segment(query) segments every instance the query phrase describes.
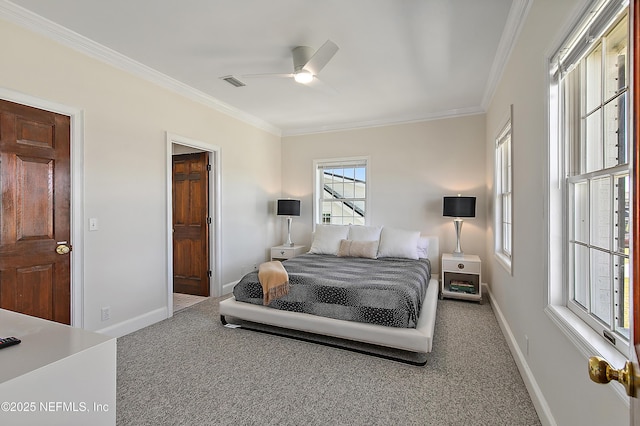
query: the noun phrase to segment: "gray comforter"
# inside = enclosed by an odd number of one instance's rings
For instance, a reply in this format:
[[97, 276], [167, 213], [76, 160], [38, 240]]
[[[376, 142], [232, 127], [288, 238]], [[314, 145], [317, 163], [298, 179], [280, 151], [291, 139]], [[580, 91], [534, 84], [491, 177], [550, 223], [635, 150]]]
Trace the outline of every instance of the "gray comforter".
[[[413, 260], [396, 258], [369, 259], [339, 257], [328, 255], [307, 254], [282, 262], [289, 275], [290, 287], [289, 294], [271, 302], [268, 306], [272, 308], [307, 313], [337, 319], [375, 324], [393, 327], [415, 328], [430, 279], [431, 267], [428, 259]], [[258, 272], [252, 272], [243, 277], [233, 290], [235, 298], [239, 301], [262, 305], [263, 301], [262, 288], [258, 280]]]

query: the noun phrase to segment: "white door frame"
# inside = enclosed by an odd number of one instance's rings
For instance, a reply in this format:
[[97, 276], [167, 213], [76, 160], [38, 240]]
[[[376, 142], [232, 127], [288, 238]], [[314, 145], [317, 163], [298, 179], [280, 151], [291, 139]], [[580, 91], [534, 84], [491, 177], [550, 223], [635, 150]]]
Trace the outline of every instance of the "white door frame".
[[83, 110], [60, 104], [8, 89], [0, 87], [0, 99], [49, 111], [70, 117], [70, 171], [71, 177], [70, 184], [71, 222], [70, 227], [72, 250], [70, 255], [71, 267], [70, 273], [71, 279], [70, 285], [71, 301], [71, 327], [84, 328], [84, 241], [83, 184], [84, 180], [83, 169], [84, 159], [83, 155], [84, 135]]
[[209, 262], [212, 276], [209, 282], [210, 290], [210, 296], [217, 297], [222, 296], [220, 263], [220, 244], [221, 240], [220, 235], [221, 224], [220, 209], [221, 189], [220, 147], [215, 145], [167, 132], [166, 137], [166, 148], [167, 206], [167, 294], [167, 309], [168, 317], [173, 316], [173, 222], [172, 213], [173, 209], [172, 172], [172, 166], [173, 144], [181, 145], [202, 150], [208, 153], [209, 161], [213, 168], [213, 174], [209, 180], [209, 208], [212, 218], [212, 222], [209, 234], [210, 254]]

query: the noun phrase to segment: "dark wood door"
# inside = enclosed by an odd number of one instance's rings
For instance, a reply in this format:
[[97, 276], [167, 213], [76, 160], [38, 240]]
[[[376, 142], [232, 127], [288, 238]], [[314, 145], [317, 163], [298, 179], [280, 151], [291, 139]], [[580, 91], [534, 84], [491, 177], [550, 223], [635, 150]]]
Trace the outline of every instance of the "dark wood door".
[[6, 309], [70, 325], [70, 253], [57, 254], [56, 249], [59, 244], [70, 248], [70, 123], [69, 117], [10, 102], [0, 100], [0, 186], [1, 190], [0, 207], [0, 308]]
[[173, 155], [173, 259], [173, 292], [204, 296], [209, 296], [209, 241], [208, 188], [209, 184], [208, 153], [201, 153], [178, 155]]

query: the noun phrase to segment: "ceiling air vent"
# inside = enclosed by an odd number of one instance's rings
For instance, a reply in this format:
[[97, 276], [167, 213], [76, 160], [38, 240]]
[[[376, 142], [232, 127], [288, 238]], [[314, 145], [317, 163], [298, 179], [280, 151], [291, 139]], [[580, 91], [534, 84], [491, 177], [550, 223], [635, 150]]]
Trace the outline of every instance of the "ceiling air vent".
[[220, 77], [221, 79], [234, 86], [235, 87], [242, 87], [247, 85], [233, 76], [231, 75], [229, 75], [227, 76]]

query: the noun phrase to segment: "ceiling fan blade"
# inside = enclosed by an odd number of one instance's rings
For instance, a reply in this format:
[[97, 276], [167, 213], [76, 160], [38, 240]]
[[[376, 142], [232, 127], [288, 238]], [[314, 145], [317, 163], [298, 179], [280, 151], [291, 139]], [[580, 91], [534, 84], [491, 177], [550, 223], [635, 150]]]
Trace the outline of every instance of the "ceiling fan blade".
[[337, 45], [333, 42], [331, 40], [327, 40], [315, 53], [304, 66], [303, 69], [304, 69], [310, 72], [314, 75], [317, 75], [331, 59], [339, 49]]
[[312, 79], [314, 80], [305, 86], [309, 87], [314, 90], [324, 93], [322, 94], [333, 96], [338, 95], [338, 91], [335, 88], [321, 80], [316, 77], [316, 78]]
[[242, 78], [291, 78], [295, 75], [292, 73], [266, 73], [264, 74], [251, 74], [241, 75]]

